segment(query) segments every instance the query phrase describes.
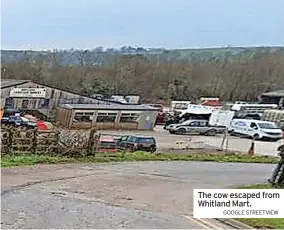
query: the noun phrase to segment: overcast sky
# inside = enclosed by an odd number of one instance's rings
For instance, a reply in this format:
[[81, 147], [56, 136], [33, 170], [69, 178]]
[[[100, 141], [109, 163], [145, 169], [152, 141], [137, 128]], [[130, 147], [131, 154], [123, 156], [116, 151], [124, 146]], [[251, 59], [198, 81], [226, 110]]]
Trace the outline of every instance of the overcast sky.
[[191, 48], [225, 46], [284, 45], [284, 0], [1, 0], [2, 49], [43, 49], [86, 48], [91, 49], [98, 46], [110, 48], [119, 47], [126, 45], [148, 47], [183, 48]]

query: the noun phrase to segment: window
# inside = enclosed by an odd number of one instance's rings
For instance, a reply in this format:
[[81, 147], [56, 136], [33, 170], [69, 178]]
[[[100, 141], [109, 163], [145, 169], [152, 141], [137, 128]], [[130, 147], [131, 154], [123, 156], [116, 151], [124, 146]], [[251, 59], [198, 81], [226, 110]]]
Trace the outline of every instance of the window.
[[86, 122], [91, 123], [92, 121], [94, 112], [76, 112], [75, 114], [74, 121], [77, 122]]
[[192, 122], [188, 125], [194, 127], [198, 127], [199, 123], [200, 122]]
[[177, 103], [174, 107], [174, 109], [187, 109], [188, 107], [188, 103]]
[[30, 101], [31, 108], [35, 109], [36, 107], [37, 100], [33, 99]]
[[198, 123], [198, 127], [206, 127], [208, 125], [207, 122], [203, 122], [201, 121], [199, 122]]
[[27, 109], [29, 104], [29, 100], [23, 100], [22, 103], [22, 107], [23, 109]]
[[257, 123], [252, 122], [250, 126], [250, 127], [254, 129], [258, 129], [257, 125], [255, 124]]
[[42, 100], [41, 101], [39, 107], [42, 108], [48, 108], [49, 107], [50, 99], [44, 99]]
[[119, 139], [122, 141], [127, 141], [129, 138], [129, 136], [123, 136]]
[[128, 142], [132, 143], [136, 143], [137, 139], [136, 137], [130, 137], [128, 141]]
[[140, 113], [122, 113], [120, 117], [120, 122], [123, 123], [136, 123], [140, 115]]
[[89, 116], [93, 116], [94, 113], [92, 112], [87, 112], [85, 113], [84, 114], [84, 115]]
[[108, 113], [105, 112], [101, 113], [99, 112], [97, 116], [97, 118], [96, 122], [108, 123], [112, 123], [115, 122], [117, 115], [117, 113], [110, 113], [112, 112]]
[[55, 91], [53, 88], [51, 92], [51, 97], [49, 98], [53, 99]]
[[7, 108], [12, 107], [13, 107], [14, 103], [13, 98], [6, 98], [5, 105], [5, 107], [9, 107]]
[[155, 140], [152, 138], [140, 138], [138, 142], [139, 143], [140, 143], [143, 144], [141, 143], [148, 144], [155, 144]]
[[259, 127], [263, 129], [278, 129], [278, 128], [275, 124], [271, 123], [259, 123]]

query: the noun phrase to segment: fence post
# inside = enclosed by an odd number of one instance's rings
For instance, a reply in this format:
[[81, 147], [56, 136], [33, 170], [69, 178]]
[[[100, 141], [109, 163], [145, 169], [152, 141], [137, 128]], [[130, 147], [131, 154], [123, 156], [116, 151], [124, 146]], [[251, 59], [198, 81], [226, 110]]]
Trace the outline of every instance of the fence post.
[[7, 148], [6, 146], [7, 150], [7, 154], [10, 155], [12, 151], [13, 136], [13, 132], [12, 129], [8, 129], [7, 132]]
[[96, 132], [96, 129], [91, 129], [88, 142], [87, 147], [87, 155], [89, 155], [93, 154], [93, 151], [94, 147], [93, 149], [94, 143], [94, 136]]
[[38, 132], [36, 127], [32, 132], [31, 149], [30, 147], [31, 153], [32, 154], [34, 155], [37, 154], [37, 136]]
[[61, 131], [57, 130], [55, 132], [55, 138], [54, 136], [55, 141], [55, 145], [54, 152], [55, 150], [54, 154], [56, 155], [59, 154], [59, 148], [60, 136], [60, 132]]
[[99, 144], [99, 142], [101, 134], [100, 132], [99, 134], [95, 136], [95, 152], [96, 154], [99, 150], [100, 145], [99, 147], [100, 142]]

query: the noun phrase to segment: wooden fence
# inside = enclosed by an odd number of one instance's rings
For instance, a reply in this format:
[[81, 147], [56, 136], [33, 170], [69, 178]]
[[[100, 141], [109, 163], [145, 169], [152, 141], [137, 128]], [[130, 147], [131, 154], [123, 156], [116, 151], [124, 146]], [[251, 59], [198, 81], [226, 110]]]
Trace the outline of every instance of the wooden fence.
[[25, 130], [18, 128], [1, 128], [1, 155], [22, 154], [26, 154], [28, 155], [33, 154], [56, 155], [62, 155], [73, 156], [80, 155], [80, 156], [94, 153], [97, 139], [96, 131], [92, 130], [86, 134], [82, 134], [77, 132], [67, 131], [63, 132], [58, 130], [52, 130], [44, 131], [36, 129]]

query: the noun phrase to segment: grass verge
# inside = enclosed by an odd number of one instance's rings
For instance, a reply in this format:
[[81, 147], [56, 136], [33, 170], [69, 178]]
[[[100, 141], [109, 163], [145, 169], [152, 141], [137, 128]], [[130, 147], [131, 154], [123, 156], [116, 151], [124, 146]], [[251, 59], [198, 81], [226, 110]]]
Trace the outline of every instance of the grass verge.
[[[254, 218], [244, 219], [240, 218], [242, 219], [235, 219], [242, 222], [246, 224], [255, 228], [262, 229], [284, 229], [284, 218]], [[255, 185], [250, 185], [239, 187], [241, 189], [276, 189], [280, 187], [272, 187], [272, 185], [268, 184], [253, 184]]]
[[104, 162], [110, 162], [133, 161], [192, 161], [215, 162], [229, 162], [252, 163], [276, 163], [279, 161], [277, 157], [254, 156], [252, 157], [247, 155], [233, 154], [225, 154], [221, 155], [215, 154], [172, 154], [168, 153], [162, 154], [152, 154], [144, 152], [137, 152], [133, 153], [99, 154], [95, 156], [87, 156], [78, 158], [55, 156], [55, 157], [43, 155], [23, 155], [3, 156], [1, 159], [1, 167], [9, 167], [26, 165], [43, 164], [50, 164], [71, 163]]

